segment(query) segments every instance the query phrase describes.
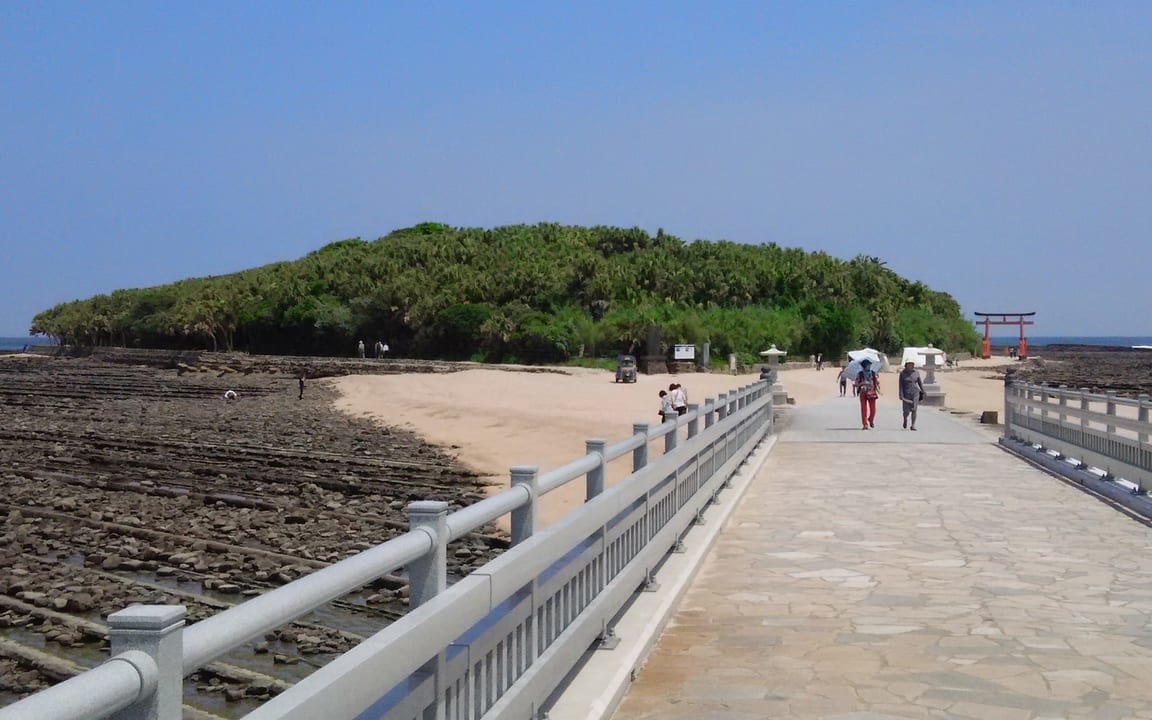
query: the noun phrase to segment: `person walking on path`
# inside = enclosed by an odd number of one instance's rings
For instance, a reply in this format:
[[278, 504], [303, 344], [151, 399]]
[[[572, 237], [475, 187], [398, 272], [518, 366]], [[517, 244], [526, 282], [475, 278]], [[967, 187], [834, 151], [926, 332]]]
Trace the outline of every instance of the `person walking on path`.
[[686, 390], [685, 392], [679, 383], [670, 383], [668, 391], [672, 406], [677, 415], [684, 415], [687, 411], [687, 405]]
[[357, 347], [358, 355], [360, 359], [365, 359], [365, 345], [363, 341], [364, 340], [360, 340]]
[[874, 422], [876, 411], [876, 401], [880, 393], [880, 387], [878, 375], [871, 368], [872, 363], [870, 359], [865, 359], [860, 362], [862, 368], [855, 379], [854, 386], [860, 400], [862, 429], [867, 430], [875, 427]]
[[845, 397], [847, 388], [848, 377], [847, 376], [847, 368], [842, 368], [839, 373], [837, 380], [839, 385], [840, 397]]
[[[904, 365], [904, 369], [899, 373], [898, 384], [899, 397], [902, 403], [903, 428], [915, 431], [916, 427], [917, 410], [918, 404], [924, 397], [924, 388], [920, 375], [915, 369], [914, 361], [907, 361]], [[909, 418], [911, 418], [911, 427], [909, 428]]]
[[304, 394], [305, 380], [305, 375], [301, 375], [299, 378], [299, 394], [298, 399], [303, 399]]
[[816, 371], [822, 371], [823, 362], [822, 353], [817, 353], [815, 361], [816, 363]]

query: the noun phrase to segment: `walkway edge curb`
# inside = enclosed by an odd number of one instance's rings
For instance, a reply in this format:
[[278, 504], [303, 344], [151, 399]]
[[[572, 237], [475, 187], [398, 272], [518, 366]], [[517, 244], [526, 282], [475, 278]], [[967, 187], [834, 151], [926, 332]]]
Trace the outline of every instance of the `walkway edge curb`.
[[654, 593], [640, 593], [615, 626], [615, 632], [620, 642], [614, 650], [595, 650], [547, 711], [547, 720], [609, 720], [625, 696], [639, 670], [647, 659], [667, 624], [679, 608], [680, 602], [734, 511], [776, 444], [779, 434], [772, 433], [765, 436], [730, 480], [729, 491], [719, 493], [718, 513], [706, 515], [704, 525], [692, 529], [685, 538], [685, 553], [668, 555], [656, 576], [661, 588]]

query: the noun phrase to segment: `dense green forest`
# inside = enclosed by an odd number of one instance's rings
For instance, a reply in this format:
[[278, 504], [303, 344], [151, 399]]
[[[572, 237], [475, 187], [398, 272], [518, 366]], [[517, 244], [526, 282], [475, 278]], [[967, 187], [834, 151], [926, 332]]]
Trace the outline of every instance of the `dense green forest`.
[[652, 325], [662, 328], [662, 352], [675, 343], [711, 343], [713, 358], [735, 353], [750, 361], [771, 342], [801, 357], [818, 352], [835, 358], [848, 348], [869, 345], [886, 351], [930, 342], [949, 351], [974, 349], [979, 339], [952, 297], [896, 275], [880, 259], [861, 255], [849, 260], [777, 246], [681, 240], [662, 231], [544, 224], [477, 229], [426, 223], [371, 241], [352, 239], [335, 242], [296, 261], [276, 263], [224, 276], [189, 279], [157, 287], [123, 290], [58, 305], [35, 316], [30, 331], [54, 336], [66, 344], [249, 351], [255, 353], [351, 355], [360, 339], [370, 348], [380, 339], [396, 354], [415, 357], [472, 358], [489, 361], [558, 362], [578, 356], [612, 356], [619, 352], [648, 353], [645, 343]]

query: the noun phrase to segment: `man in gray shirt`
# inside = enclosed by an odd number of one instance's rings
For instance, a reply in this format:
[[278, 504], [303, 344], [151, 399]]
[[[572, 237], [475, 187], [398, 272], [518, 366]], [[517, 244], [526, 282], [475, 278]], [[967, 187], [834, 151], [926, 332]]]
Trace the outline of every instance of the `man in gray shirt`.
[[909, 430], [909, 417], [911, 417], [911, 430], [915, 431], [918, 403], [923, 398], [924, 390], [920, 375], [915, 369], [914, 361], [906, 361], [899, 375], [898, 382], [899, 397], [902, 403], [903, 427]]

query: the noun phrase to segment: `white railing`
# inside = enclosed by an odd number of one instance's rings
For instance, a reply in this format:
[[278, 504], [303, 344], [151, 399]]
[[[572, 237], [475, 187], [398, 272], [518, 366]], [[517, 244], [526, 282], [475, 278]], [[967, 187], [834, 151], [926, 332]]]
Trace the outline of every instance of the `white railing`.
[[1152, 485], [1152, 446], [1149, 442], [1152, 426], [1149, 420], [1150, 401], [1146, 394], [1134, 399], [1118, 397], [1115, 393], [1093, 394], [1084, 389], [1016, 383], [1005, 385], [1004, 439], [1034, 445], [1061, 459], [1072, 459], [1085, 468], [1097, 468], [1109, 479], [1120, 479], [1129, 483], [1137, 494], [1145, 494]]
[[[537, 718], [592, 644], [612, 642], [612, 623], [638, 588], [653, 585], [653, 573], [772, 425], [772, 397], [768, 383], [760, 382], [690, 407], [688, 414], [655, 426], [636, 422], [632, 435], [610, 446], [603, 439], [588, 439], [586, 455], [544, 474], [529, 466], [513, 467], [509, 489], [449, 515], [446, 502], [416, 502], [409, 505], [410, 532], [184, 629], [183, 606], [135, 606], [109, 616], [112, 658], [97, 668], [0, 710], [0, 720], [98, 720], [116, 713], [117, 720], [176, 720], [181, 717], [183, 677], [240, 645], [390, 573], [406, 568], [410, 584], [411, 612], [246, 716], [252, 720], [297, 718], [413, 720], [417, 718]], [[447, 544], [510, 513], [512, 548], [448, 588]], [[540, 532], [536, 531], [535, 510], [538, 497], [582, 476], [586, 479], [586, 503]], [[632, 453], [632, 474], [605, 490], [605, 465]], [[664, 454], [649, 463], [648, 444], [663, 436]]]

